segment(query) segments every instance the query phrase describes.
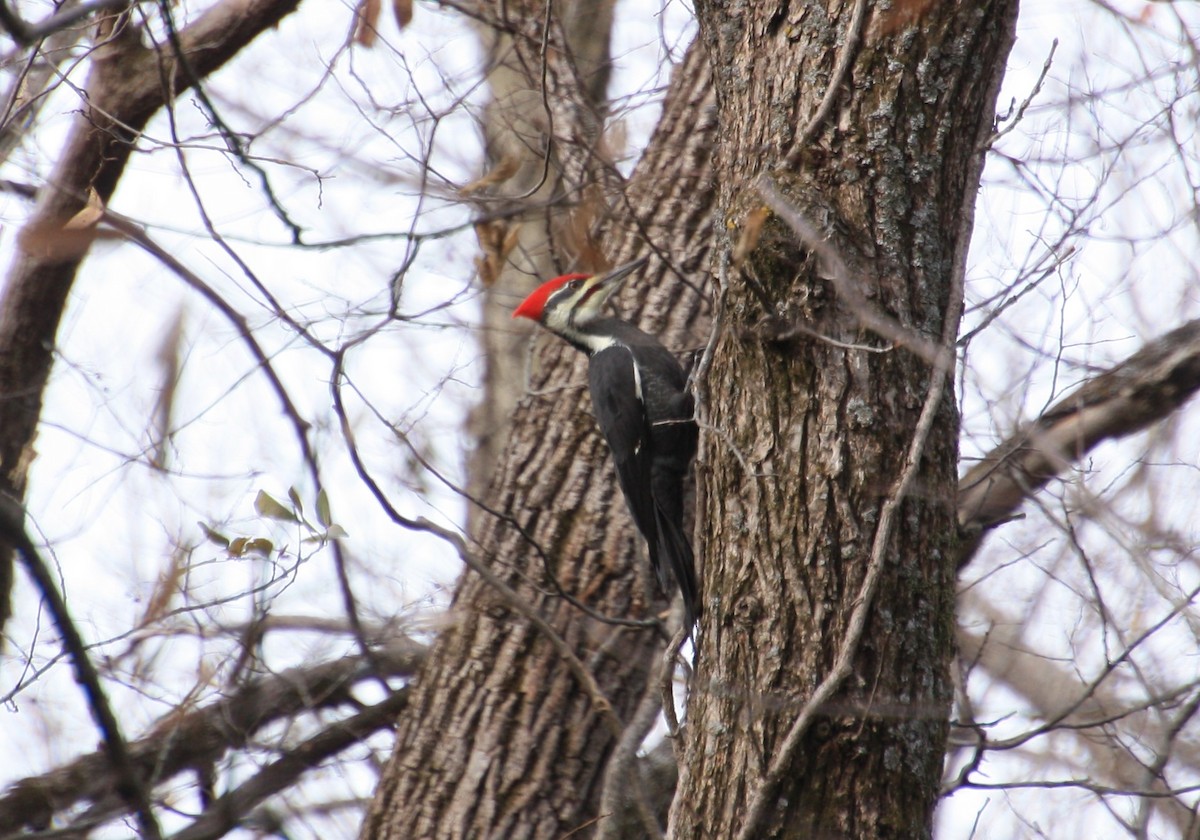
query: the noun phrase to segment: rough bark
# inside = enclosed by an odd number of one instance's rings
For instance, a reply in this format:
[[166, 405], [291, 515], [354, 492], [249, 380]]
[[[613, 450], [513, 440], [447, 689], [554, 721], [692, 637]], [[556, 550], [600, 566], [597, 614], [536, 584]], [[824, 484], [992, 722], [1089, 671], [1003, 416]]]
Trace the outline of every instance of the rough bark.
[[[398, 723], [396, 747], [362, 831], [363, 838], [559, 838], [577, 830], [589, 835], [597, 820], [606, 761], [616, 738], [561, 659], [527, 622], [501, 606], [480, 578], [468, 573], [460, 582], [450, 620], [416, 681], [408, 711]], [[641, 546], [616, 486], [608, 454], [588, 411], [584, 357], [557, 340], [541, 336], [535, 344], [529, 392], [515, 410], [512, 435], [487, 498], [490, 512], [477, 529], [482, 555], [545, 616], [593, 671], [618, 721], [628, 722], [649, 678], [656, 676], [664, 639], [655, 629], [612, 626], [589, 618], [556, 594], [548, 568], [565, 590], [600, 613], [623, 619], [646, 619], [661, 610]], [[708, 303], [673, 273], [689, 276], [705, 263], [711, 234], [707, 157], [713, 141], [705, 57], [694, 48], [674, 76], [662, 122], [624, 196], [605, 237], [608, 258], [616, 262], [651, 249], [671, 256], [670, 265], [657, 258], [618, 300], [615, 308], [661, 334], [673, 348], [698, 342]]]
[[[700, 520], [705, 530], [705, 602], [680, 783], [671, 819], [676, 837], [927, 837], [945, 749], [953, 631], [957, 419], [947, 374], [902, 346], [883, 353], [847, 348], [846, 344], [883, 345], [836, 287], [854, 283], [865, 304], [926, 346], [953, 340], [961, 303], [957, 286], [980, 169], [979, 157], [1011, 39], [1016, 2], [899, 4], [868, 9], [860, 39], [855, 37], [855, 3], [737, 4], [711, 1], [698, 4], [702, 37], [713, 60], [721, 140], [716, 163], [722, 218], [739, 226], [762, 204], [761, 178], [768, 175], [837, 261], [816, 258], [794, 225], [772, 215], [741, 271], [732, 271], [706, 389]], [[909, 492], [898, 491], [917, 434], [924, 434]], [[931, 393], [930, 427], [919, 427]], [[836, 70], [842, 57], [850, 59], [844, 79]], [[778, 328], [803, 323], [808, 335]], [[808, 129], [816, 113], [828, 118]]]
[[[171, 48], [153, 49], [142, 45], [141, 30], [130, 13], [113, 14], [100, 22], [83, 101], [61, 152], [18, 239], [19, 252], [8, 272], [0, 302], [0, 453], [0, 493], [19, 500], [24, 496], [28, 467], [34, 455], [34, 436], [53, 356], [56, 332], [78, 269], [91, 244], [98, 214], [86, 210], [89, 202], [103, 206], [111, 198], [140, 132], [154, 113], [169, 99], [223, 65], [262, 31], [274, 25], [295, 8], [299, 0], [223, 0], [179, 33], [180, 50], [187, 59], [185, 68]], [[0, 543], [0, 628], [9, 616], [13, 568], [12, 546]]]

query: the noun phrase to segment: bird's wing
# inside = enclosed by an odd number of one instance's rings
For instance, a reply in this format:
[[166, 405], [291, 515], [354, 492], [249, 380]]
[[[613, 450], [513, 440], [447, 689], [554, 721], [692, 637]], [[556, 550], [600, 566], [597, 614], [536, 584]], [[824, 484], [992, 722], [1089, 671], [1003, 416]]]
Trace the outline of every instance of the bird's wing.
[[670, 581], [658, 557], [658, 531], [651, 470], [652, 457], [649, 425], [639, 392], [640, 388], [632, 354], [627, 348], [617, 346], [602, 350], [592, 355], [589, 366], [589, 384], [596, 418], [612, 452], [620, 485], [636, 524], [648, 544], [653, 566], [665, 591], [669, 592]]

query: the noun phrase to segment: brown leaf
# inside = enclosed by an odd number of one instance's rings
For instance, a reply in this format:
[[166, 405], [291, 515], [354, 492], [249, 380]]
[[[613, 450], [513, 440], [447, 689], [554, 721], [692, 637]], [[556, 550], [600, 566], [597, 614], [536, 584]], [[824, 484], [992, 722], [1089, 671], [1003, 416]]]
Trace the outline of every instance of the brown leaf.
[[879, 34], [890, 35], [900, 30], [916, 25], [926, 14], [935, 0], [896, 0], [889, 10], [881, 13], [874, 27]]
[[770, 210], [765, 207], [760, 207], [749, 212], [742, 226], [740, 235], [732, 254], [732, 262], [734, 266], [740, 265], [757, 246], [765, 223], [770, 214]]
[[506, 181], [516, 173], [520, 165], [518, 160], [512, 156], [505, 156], [488, 172], [476, 180], [469, 183], [458, 190], [458, 194], [463, 197], [467, 196], [486, 188]]
[[378, 36], [377, 27], [381, 11], [382, 0], [362, 0], [356, 9], [353, 42], [368, 48], [373, 46]]
[[87, 204], [71, 218], [66, 223], [62, 228], [67, 231], [89, 230], [97, 225], [103, 217], [105, 212], [104, 204], [94, 188], [89, 188]]
[[184, 551], [176, 550], [172, 555], [167, 567], [160, 572], [137, 627], [144, 627], [160, 619], [167, 611], [176, 595], [184, 590], [183, 578], [187, 568], [187, 557]]
[[398, 25], [401, 30], [412, 20], [413, 12], [412, 0], [393, 0], [392, 4], [394, 16]]
[[475, 260], [481, 283], [486, 287], [490, 287], [499, 277], [505, 261], [519, 240], [520, 224], [511, 225], [503, 221], [477, 222], [474, 227], [483, 254]]
[[562, 244], [573, 257], [572, 264], [580, 271], [604, 271], [608, 266], [608, 261], [600, 242], [596, 238], [597, 219], [604, 204], [598, 188], [591, 187], [586, 190], [581, 202], [568, 214], [568, 223], [561, 235]]

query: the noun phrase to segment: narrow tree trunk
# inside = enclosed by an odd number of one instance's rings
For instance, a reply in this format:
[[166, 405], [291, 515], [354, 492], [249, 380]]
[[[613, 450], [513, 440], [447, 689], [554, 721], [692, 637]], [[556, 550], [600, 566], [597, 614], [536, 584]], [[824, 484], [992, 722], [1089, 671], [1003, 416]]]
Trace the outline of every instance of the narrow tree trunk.
[[[616, 735], [559, 654], [529, 621], [505, 606], [485, 582], [469, 571], [460, 583], [449, 620], [416, 682], [408, 710], [398, 723], [396, 748], [363, 828], [363, 838], [560, 838], [580, 830], [588, 837], [597, 824], [602, 784]], [[593, 675], [621, 725], [628, 723], [649, 679], [657, 676], [664, 639], [653, 629], [612, 626], [590, 618], [559, 596], [547, 573], [552, 572], [564, 590], [598, 612], [622, 619], [649, 619], [664, 606], [653, 587], [644, 550], [616, 486], [607, 448], [595, 428], [586, 396], [585, 358], [556, 339], [543, 336], [535, 346], [531, 387], [514, 414], [511, 438], [486, 501], [492, 513], [482, 514], [477, 532], [482, 558], [551, 623]], [[660, 127], [607, 229], [607, 257], [616, 262], [651, 250], [669, 255], [672, 269], [688, 274], [706, 263], [711, 231], [707, 154], [713, 143], [707, 68], [701, 50], [693, 49], [675, 74]], [[617, 301], [617, 309], [664, 335], [672, 348], [698, 342], [708, 303], [657, 260]]]
[[[891, 343], [861, 325], [883, 313], [914, 346], [953, 341], [962, 299], [954, 278], [962, 266], [980, 169], [981, 143], [989, 130], [1016, 9], [1013, 1], [871, 4], [857, 39], [854, 4], [835, 0], [749, 5], [708, 0], [698, 5], [702, 36], [713, 60], [721, 130], [716, 163], [722, 218], [742, 228], [767, 199], [773, 208], [749, 258], [730, 274], [722, 327], [703, 394], [702, 509], [705, 605], [687, 725], [685, 759], [672, 817], [674, 837], [927, 837], [943, 760], [951, 688], [947, 671], [953, 648], [956, 441], [958, 428], [949, 371], [901, 346], [873, 353]], [[917, 452], [915, 472], [901, 503], [899, 490], [910, 452]], [[833, 108], [809, 130], [828, 90]], [[864, 299], [856, 302], [838, 289], [855, 286]], [[851, 59], [844, 79], [835, 70], [843, 57]]]
[[[496, 2], [493, 20], [476, 23], [488, 57], [487, 81], [491, 98], [483, 116], [488, 170], [473, 190], [481, 221], [475, 226], [480, 242], [479, 274], [483, 287], [480, 340], [484, 364], [481, 401], [471, 411], [467, 427], [473, 446], [468, 466], [468, 491], [477, 498], [485, 494], [508, 438], [511, 416], [524, 389], [530, 329], [527, 323], [515, 324], [510, 317], [511, 307], [542, 280], [570, 270], [596, 270], [596, 254], [589, 253], [571, 222], [588, 208], [586, 199], [599, 193], [595, 186], [609, 181], [601, 140], [610, 67], [609, 43], [614, 0], [569, 5], [553, 20], [553, 45], [557, 47], [559, 22], [564, 46], [556, 59], [540, 54], [544, 32], [544, 3]], [[477, 508], [469, 512], [472, 533], [479, 522]]]

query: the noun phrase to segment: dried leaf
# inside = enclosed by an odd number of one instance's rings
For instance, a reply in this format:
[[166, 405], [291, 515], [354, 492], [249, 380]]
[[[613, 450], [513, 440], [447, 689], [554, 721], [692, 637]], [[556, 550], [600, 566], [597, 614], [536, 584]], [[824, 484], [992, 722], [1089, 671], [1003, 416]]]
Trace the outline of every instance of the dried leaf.
[[157, 469], [165, 471], [168, 465], [176, 393], [182, 374], [182, 362], [184, 311], [179, 309], [160, 346], [156, 358], [161, 377], [153, 420], [151, 465]]
[[289, 488], [288, 493], [289, 498], [293, 505], [293, 509], [303, 515], [303, 503], [296, 488], [294, 486]]
[[497, 278], [496, 274], [492, 271], [490, 262], [485, 258], [481, 256], [476, 256], [474, 260], [476, 271], [481, 283], [485, 287], [489, 287], [493, 285]]
[[222, 548], [227, 549], [230, 544], [229, 538], [220, 533], [202, 521], [197, 523], [204, 533], [207, 539]]
[[458, 194], [462, 197], [468, 196], [484, 189], [507, 181], [518, 171], [520, 164], [519, 160], [512, 156], [505, 156], [489, 171], [479, 178], [469, 183], [458, 190]]
[[568, 213], [568, 223], [560, 237], [564, 246], [573, 256], [572, 263], [579, 271], [601, 272], [610, 266], [600, 242], [596, 239], [598, 211], [604, 204], [598, 188], [588, 188], [578, 206]]
[[103, 202], [94, 188], [89, 188], [87, 204], [71, 218], [66, 223], [63, 227], [63, 231], [79, 231], [92, 229], [100, 222], [104, 215], [105, 209]]
[[181, 584], [186, 568], [186, 552], [178, 550], [173, 553], [168, 566], [159, 575], [138, 626], [143, 627], [161, 618], [166, 612], [176, 594], [182, 590]]
[[265, 538], [257, 538], [249, 540], [245, 544], [245, 550], [248, 551], [258, 553], [264, 556], [269, 556], [274, 549], [272, 541]]
[[741, 228], [741, 232], [732, 254], [732, 262], [734, 266], [740, 265], [757, 246], [761, 236], [764, 224], [770, 215], [770, 210], [766, 207], [760, 207], [747, 214]]
[[517, 243], [520, 230], [520, 224], [510, 226], [504, 221], [476, 222], [475, 230], [483, 255], [475, 260], [481, 282], [486, 287], [492, 285], [499, 277], [506, 259]]
[[890, 35], [900, 30], [917, 25], [933, 5], [934, 0], [896, 0], [889, 9], [881, 14], [874, 26], [883, 34]]
[[508, 232], [500, 246], [499, 254], [500, 262], [503, 263], [515, 248], [518, 243], [521, 230], [520, 225], [514, 225], [509, 228]]
[[413, 9], [412, 0], [393, 0], [393, 13], [399, 28], [404, 29], [407, 24], [411, 22], [413, 15]]
[[381, 11], [382, 0], [363, 0], [356, 9], [353, 39], [354, 43], [369, 48], [373, 46], [378, 36], [377, 27]]

